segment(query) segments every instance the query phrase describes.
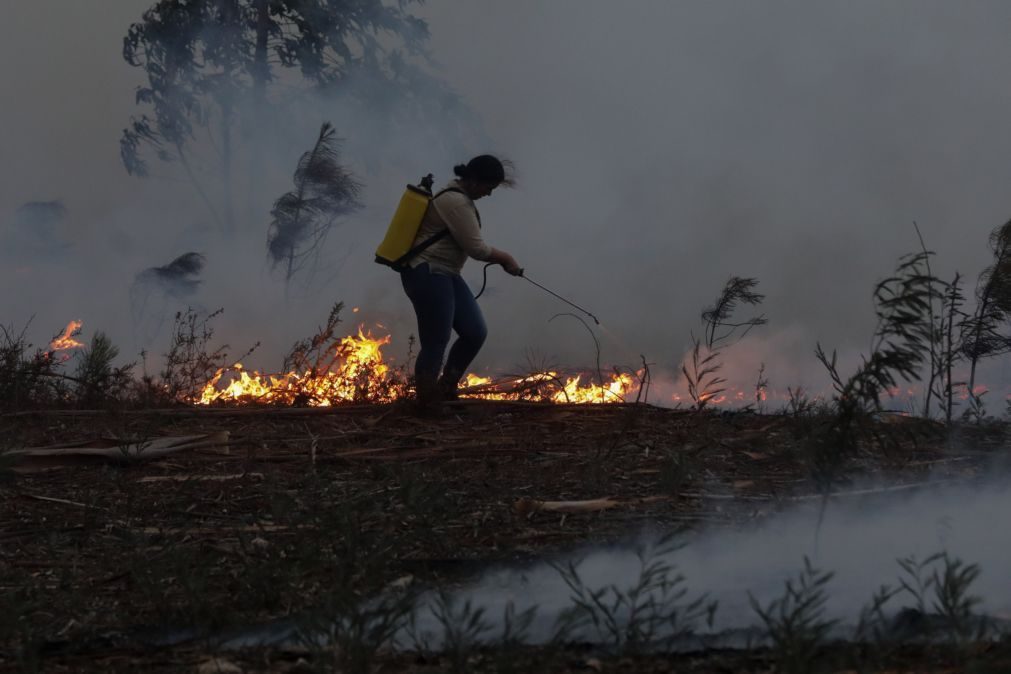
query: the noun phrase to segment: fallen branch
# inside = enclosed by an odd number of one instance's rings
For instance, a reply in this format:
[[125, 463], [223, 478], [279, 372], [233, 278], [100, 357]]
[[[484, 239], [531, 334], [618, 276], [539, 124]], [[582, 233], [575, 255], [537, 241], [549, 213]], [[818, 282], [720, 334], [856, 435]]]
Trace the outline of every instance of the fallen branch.
[[143, 477], [136, 480], [140, 483], [171, 482], [180, 482], [227, 481], [249, 477], [250, 478], [262, 479], [265, 477], [263, 473], [255, 472], [245, 473], [223, 475], [173, 475], [151, 476]]
[[21, 494], [26, 498], [45, 502], [49, 502], [89, 509], [103, 510], [103, 508], [87, 504], [69, 500], [32, 494]]

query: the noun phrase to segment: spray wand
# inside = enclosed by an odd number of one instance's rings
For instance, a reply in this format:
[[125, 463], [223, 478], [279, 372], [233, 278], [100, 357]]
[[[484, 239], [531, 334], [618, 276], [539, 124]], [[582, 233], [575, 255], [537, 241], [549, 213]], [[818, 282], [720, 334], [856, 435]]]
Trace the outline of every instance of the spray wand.
[[[599, 319], [592, 313], [549, 289], [526, 276], [522, 268], [519, 275], [528, 282], [558, 299], [588, 316], [599, 326], [601, 325]], [[488, 263], [484, 265], [483, 276], [483, 280], [481, 290], [475, 295], [475, 299], [479, 298], [485, 290], [487, 285], [487, 269], [495, 263]]]

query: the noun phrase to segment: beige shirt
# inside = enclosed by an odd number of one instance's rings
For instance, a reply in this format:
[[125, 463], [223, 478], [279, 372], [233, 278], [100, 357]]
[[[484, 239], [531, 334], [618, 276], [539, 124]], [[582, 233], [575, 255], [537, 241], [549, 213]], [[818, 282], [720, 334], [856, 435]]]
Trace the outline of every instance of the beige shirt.
[[[433, 199], [424, 217], [413, 245], [417, 245], [447, 228], [450, 232], [408, 262], [412, 268], [427, 261], [432, 269], [446, 273], [459, 274], [468, 257], [483, 261], [490, 257], [492, 249], [482, 238], [477, 209], [473, 201], [465, 194], [458, 192], [447, 192]], [[453, 180], [445, 188], [460, 188], [459, 182]]]

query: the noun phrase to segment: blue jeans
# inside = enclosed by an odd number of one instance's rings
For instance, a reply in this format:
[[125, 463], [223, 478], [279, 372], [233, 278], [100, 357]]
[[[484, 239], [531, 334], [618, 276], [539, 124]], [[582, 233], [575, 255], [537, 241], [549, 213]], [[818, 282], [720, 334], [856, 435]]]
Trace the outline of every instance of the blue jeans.
[[[417, 317], [420, 348], [415, 367], [416, 386], [421, 395], [433, 390], [442, 370], [442, 386], [454, 390], [487, 337], [487, 328], [480, 308], [469, 287], [460, 275], [432, 271], [427, 262], [400, 272], [404, 289], [414, 308]], [[454, 329], [458, 336], [451, 348], [443, 370], [443, 359]]]

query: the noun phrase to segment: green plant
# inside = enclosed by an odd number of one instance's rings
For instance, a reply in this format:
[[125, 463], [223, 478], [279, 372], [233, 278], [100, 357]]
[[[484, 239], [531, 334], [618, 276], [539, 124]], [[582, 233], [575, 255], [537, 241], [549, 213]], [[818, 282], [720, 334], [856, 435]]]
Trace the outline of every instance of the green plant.
[[491, 626], [484, 618], [484, 607], [474, 608], [469, 599], [460, 606], [447, 592], [440, 592], [430, 610], [441, 627], [442, 639], [440, 646], [440, 653], [449, 659], [450, 671], [456, 674], [464, 674], [470, 671], [469, 660], [471, 655], [480, 644], [484, 635], [491, 630]]
[[737, 322], [731, 320], [734, 312], [740, 304], [755, 306], [760, 305], [765, 296], [755, 292], [758, 280], [750, 278], [730, 277], [714, 304], [704, 310], [701, 316], [704, 330], [702, 340], [691, 334], [692, 345], [689, 358], [682, 361], [682, 369], [694, 407], [698, 412], [725, 390], [726, 379], [720, 375], [722, 350], [741, 339], [755, 327], [767, 324], [767, 320], [762, 314]]
[[389, 645], [398, 631], [403, 628], [415, 605], [415, 595], [406, 593], [370, 600], [362, 598], [346, 585], [333, 585], [327, 588], [323, 601], [311, 611], [304, 614], [298, 619], [297, 639], [313, 653], [313, 662], [317, 671], [333, 671], [334, 667], [346, 672], [370, 672], [381, 649]]
[[[65, 359], [57, 357], [55, 350], [35, 348], [26, 337], [29, 324], [19, 331], [11, 327], [0, 325], [0, 408], [13, 409], [62, 403], [68, 399], [70, 392], [68, 385], [69, 380], [61, 371]], [[78, 326], [74, 331], [68, 332], [67, 337], [77, 336], [81, 330]]]
[[[518, 660], [517, 655], [521, 648], [528, 642], [529, 630], [537, 612], [536, 605], [518, 613], [513, 602], [509, 601], [504, 609], [502, 623], [502, 630], [494, 645], [495, 657], [493, 665], [496, 674], [518, 674], [529, 671], [523, 662]], [[552, 644], [541, 648], [542, 658], [550, 653]]]
[[[934, 253], [928, 250], [919, 226], [914, 221], [913, 225], [920, 243], [923, 260], [923, 266], [926, 272], [927, 295], [926, 312], [926, 345], [929, 359], [924, 389], [925, 393], [922, 411], [922, 416], [930, 418], [932, 409], [932, 397], [939, 393], [935, 387], [935, 382], [943, 379], [946, 370], [945, 363], [945, 356], [951, 356], [951, 351], [944, 353], [946, 331], [945, 327], [946, 317], [944, 302], [949, 292], [947, 284], [934, 276], [931, 267], [930, 261]], [[939, 400], [943, 406], [943, 398], [938, 396]]]
[[938, 365], [940, 372], [936, 389], [936, 395], [941, 402], [942, 410], [946, 423], [951, 425], [955, 403], [954, 394], [956, 388], [964, 384], [953, 379], [953, 367], [963, 356], [962, 349], [963, 337], [960, 330], [957, 334], [955, 327], [966, 321], [967, 316], [963, 310], [964, 298], [961, 289], [961, 277], [957, 272], [951, 282], [947, 286], [944, 299], [944, 313], [939, 326], [942, 339], [942, 346]]
[[176, 312], [170, 346], [165, 356], [164, 364], [157, 387], [169, 401], [182, 401], [191, 396], [216, 375], [224, 366], [227, 360], [227, 344], [212, 349], [210, 345], [214, 332], [211, 321], [224, 312], [221, 308], [204, 316], [190, 307], [185, 312]]
[[700, 411], [705, 408], [707, 404], [725, 390], [724, 385], [727, 380], [718, 374], [722, 367], [722, 363], [719, 359], [720, 351], [702, 352], [702, 345], [698, 338], [692, 335], [692, 348], [690, 352], [690, 361], [682, 363], [682, 372], [685, 378], [694, 409]]
[[970, 594], [970, 588], [980, 574], [980, 568], [975, 564], [966, 564], [959, 559], [949, 557], [947, 553], [943, 553], [940, 559], [942, 568], [933, 570], [934, 601], [933, 606], [946, 625], [949, 639], [959, 645], [965, 645], [983, 638], [986, 630], [986, 621], [976, 619], [972, 609], [982, 601], [980, 597]]
[[983, 423], [988, 417], [984, 396], [989, 392], [984, 389], [973, 389], [967, 387], [966, 391], [967, 397], [967, 406], [962, 415], [963, 421], [979, 424]]
[[885, 606], [902, 590], [882, 585], [872, 596], [870, 603], [862, 608], [852, 637], [853, 645], [852, 661], [862, 671], [878, 671], [883, 667], [894, 650], [895, 643], [892, 617], [885, 613]]
[[119, 350], [103, 332], [97, 332], [93, 335], [90, 345], [83, 350], [75, 374], [75, 392], [78, 404], [88, 406], [119, 400], [129, 388], [132, 378], [133, 363], [117, 367], [112, 364], [119, 354]]
[[[913, 556], [897, 560], [904, 574], [900, 579], [900, 586], [914, 601], [913, 611], [919, 616], [918, 627], [921, 636], [936, 640], [939, 631], [943, 631], [942, 637], [953, 645], [964, 647], [983, 638], [988, 626], [986, 622], [973, 614], [973, 609], [982, 601], [979, 597], [970, 593], [971, 587], [979, 575], [980, 570], [977, 564], [966, 564], [960, 559], [950, 557], [946, 551], [931, 555], [921, 562]], [[928, 619], [934, 614], [938, 620]]]
[[566, 618], [570, 630], [592, 629], [600, 640], [619, 654], [636, 654], [651, 650], [670, 651], [678, 640], [696, 629], [698, 622], [704, 619], [710, 627], [718, 605], [704, 594], [689, 600], [685, 579], [667, 559], [682, 546], [668, 537], [655, 544], [640, 545], [636, 552], [639, 565], [639, 573], [633, 585], [623, 589], [614, 584], [596, 589], [587, 586], [579, 575], [576, 562], [555, 566], [570, 591], [573, 606]]
[[793, 580], [786, 580], [784, 594], [764, 607], [749, 593], [749, 599], [752, 607], [764, 624], [779, 671], [789, 674], [806, 674], [825, 645], [827, 636], [837, 621], [824, 619], [824, 610], [827, 599], [825, 588], [834, 575], [830, 572], [822, 572], [814, 567], [805, 555], [803, 571]]
[[854, 373], [845, 379], [838, 370], [836, 352], [829, 356], [818, 342], [815, 355], [828, 372], [834, 387], [834, 414], [809, 444], [813, 476], [823, 491], [827, 492], [846, 459], [857, 452], [864, 429], [876, 430], [868, 421], [871, 414], [882, 410], [881, 397], [903, 381], [919, 381], [921, 374], [920, 369], [928, 352], [934, 330], [928, 321], [936, 280], [928, 272], [929, 253], [920, 253], [901, 257], [894, 275], [877, 284], [874, 291], [875, 310], [878, 320], [873, 337], [871, 351]]
[[977, 302], [974, 312], [961, 323], [963, 334], [962, 349], [969, 362], [970, 370], [967, 385], [970, 396], [975, 396], [977, 366], [981, 359], [1011, 352], [1011, 337], [1006, 334], [1004, 329], [1011, 314], [1011, 219], [991, 232], [989, 242], [993, 257], [992, 263], [980, 273], [975, 293]]
[[793, 416], [803, 416], [809, 414], [814, 410], [815, 406], [814, 402], [802, 387], [792, 388], [794, 387], [787, 387], [788, 397], [786, 408], [787, 413]]

